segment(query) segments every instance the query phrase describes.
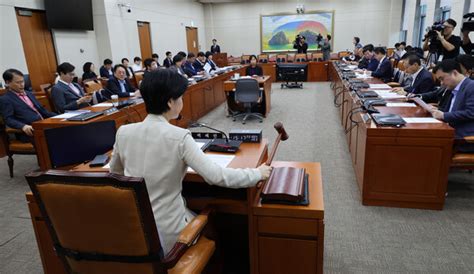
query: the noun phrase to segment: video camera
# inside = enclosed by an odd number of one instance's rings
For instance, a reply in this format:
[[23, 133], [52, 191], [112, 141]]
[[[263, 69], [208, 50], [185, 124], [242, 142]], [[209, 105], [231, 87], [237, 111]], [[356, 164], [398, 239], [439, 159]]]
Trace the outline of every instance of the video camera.
[[301, 36], [298, 34], [297, 34], [294, 42], [295, 44], [299, 44], [301, 39]]
[[438, 36], [437, 31], [441, 32], [442, 33], [445, 27], [442, 22], [435, 22], [433, 25], [426, 28], [427, 34], [423, 40], [422, 39], [423, 43], [426, 39], [429, 39], [430, 43], [429, 48], [429, 52], [437, 52], [441, 50], [442, 46], [441, 41], [438, 40]]
[[474, 31], [474, 21], [472, 19], [474, 16], [474, 12], [472, 13], [464, 14], [463, 19], [468, 19], [464, 21], [462, 26], [461, 29], [462, 33], [464, 31]]

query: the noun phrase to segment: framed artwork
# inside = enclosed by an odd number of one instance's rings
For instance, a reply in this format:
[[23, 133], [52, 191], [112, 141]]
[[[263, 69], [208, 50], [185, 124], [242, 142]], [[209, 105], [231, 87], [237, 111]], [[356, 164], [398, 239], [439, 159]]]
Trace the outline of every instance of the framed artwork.
[[305, 37], [308, 44], [308, 51], [313, 50], [317, 50], [319, 47], [317, 42], [319, 34], [320, 35], [325, 38], [328, 33], [333, 37], [334, 17], [334, 11], [313, 11], [302, 14], [283, 14], [261, 15], [261, 52], [273, 52], [294, 51], [293, 44], [297, 34]]

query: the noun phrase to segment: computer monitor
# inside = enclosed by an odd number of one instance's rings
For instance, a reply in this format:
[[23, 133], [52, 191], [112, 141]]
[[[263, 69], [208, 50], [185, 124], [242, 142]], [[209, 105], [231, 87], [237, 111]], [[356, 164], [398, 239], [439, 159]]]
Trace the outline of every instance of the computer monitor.
[[302, 82], [307, 80], [307, 64], [277, 64], [277, 80], [282, 81], [289, 81]]
[[116, 128], [115, 121], [107, 121], [97, 122], [58, 128], [53, 128], [45, 130], [44, 132], [49, 151], [50, 160], [53, 168], [82, 163], [88, 160], [92, 160], [96, 155], [103, 154], [112, 149], [115, 142]]

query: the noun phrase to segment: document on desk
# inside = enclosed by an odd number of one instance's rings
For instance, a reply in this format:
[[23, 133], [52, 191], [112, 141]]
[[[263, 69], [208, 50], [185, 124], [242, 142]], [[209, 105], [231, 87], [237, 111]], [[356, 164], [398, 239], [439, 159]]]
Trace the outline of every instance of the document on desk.
[[440, 123], [442, 122], [434, 118], [430, 117], [402, 117], [403, 119], [407, 123]]
[[357, 79], [369, 79], [373, 78], [372, 76], [365, 74], [355, 73]]
[[376, 93], [381, 96], [382, 95], [393, 93], [391, 90], [383, 89], [368, 89], [374, 91]]
[[104, 103], [100, 103], [92, 106], [93, 107], [112, 107], [113, 105], [113, 103], [109, 103], [105, 102]]
[[397, 94], [398, 93], [387, 93], [385, 94], [379, 94], [380, 97], [384, 99], [401, 99], [406, 98], [406, 96]]
[[398, 102], [389, 102], [385, 105], [388, 107], [416, 107], [416, 104], [412, 103]]
[[[228, 155], [216, 154], [206, 153], [206, 154], [210, 160], [211, 159], [213, 162], [222, 167], [226, 168], [235, 157], [234, 155]], [[190, 167], [188, 167], [188, 172], [196, 172]]]
[[373, 89], [391, 89], [391, 87], [389, 85], [385, 84], [369, 84], [370, 88]]
[[107, 164], [102, 167], [102, 168], [106, 169], [110, 169], [110, 160]]
[[52, 117], [53, 118], [61, 119], [65, 119], [73, 117], [81, 114], [86, 112], [90, 112], [90, 110], [78, 110], [74, 111], [69, 111], [59, 115]]

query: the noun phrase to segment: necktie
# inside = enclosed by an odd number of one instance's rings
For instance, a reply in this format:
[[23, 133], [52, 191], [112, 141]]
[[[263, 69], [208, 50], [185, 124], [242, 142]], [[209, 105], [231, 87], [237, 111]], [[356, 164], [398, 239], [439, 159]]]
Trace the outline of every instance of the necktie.
[[43, 117], [42, 116], [36, 108], [31, 100], [27, 97], [26, 93], [23, 93], [19, 94], [20, 99], [26, 103], [31, 109], [35, 111], [42, 121]]

